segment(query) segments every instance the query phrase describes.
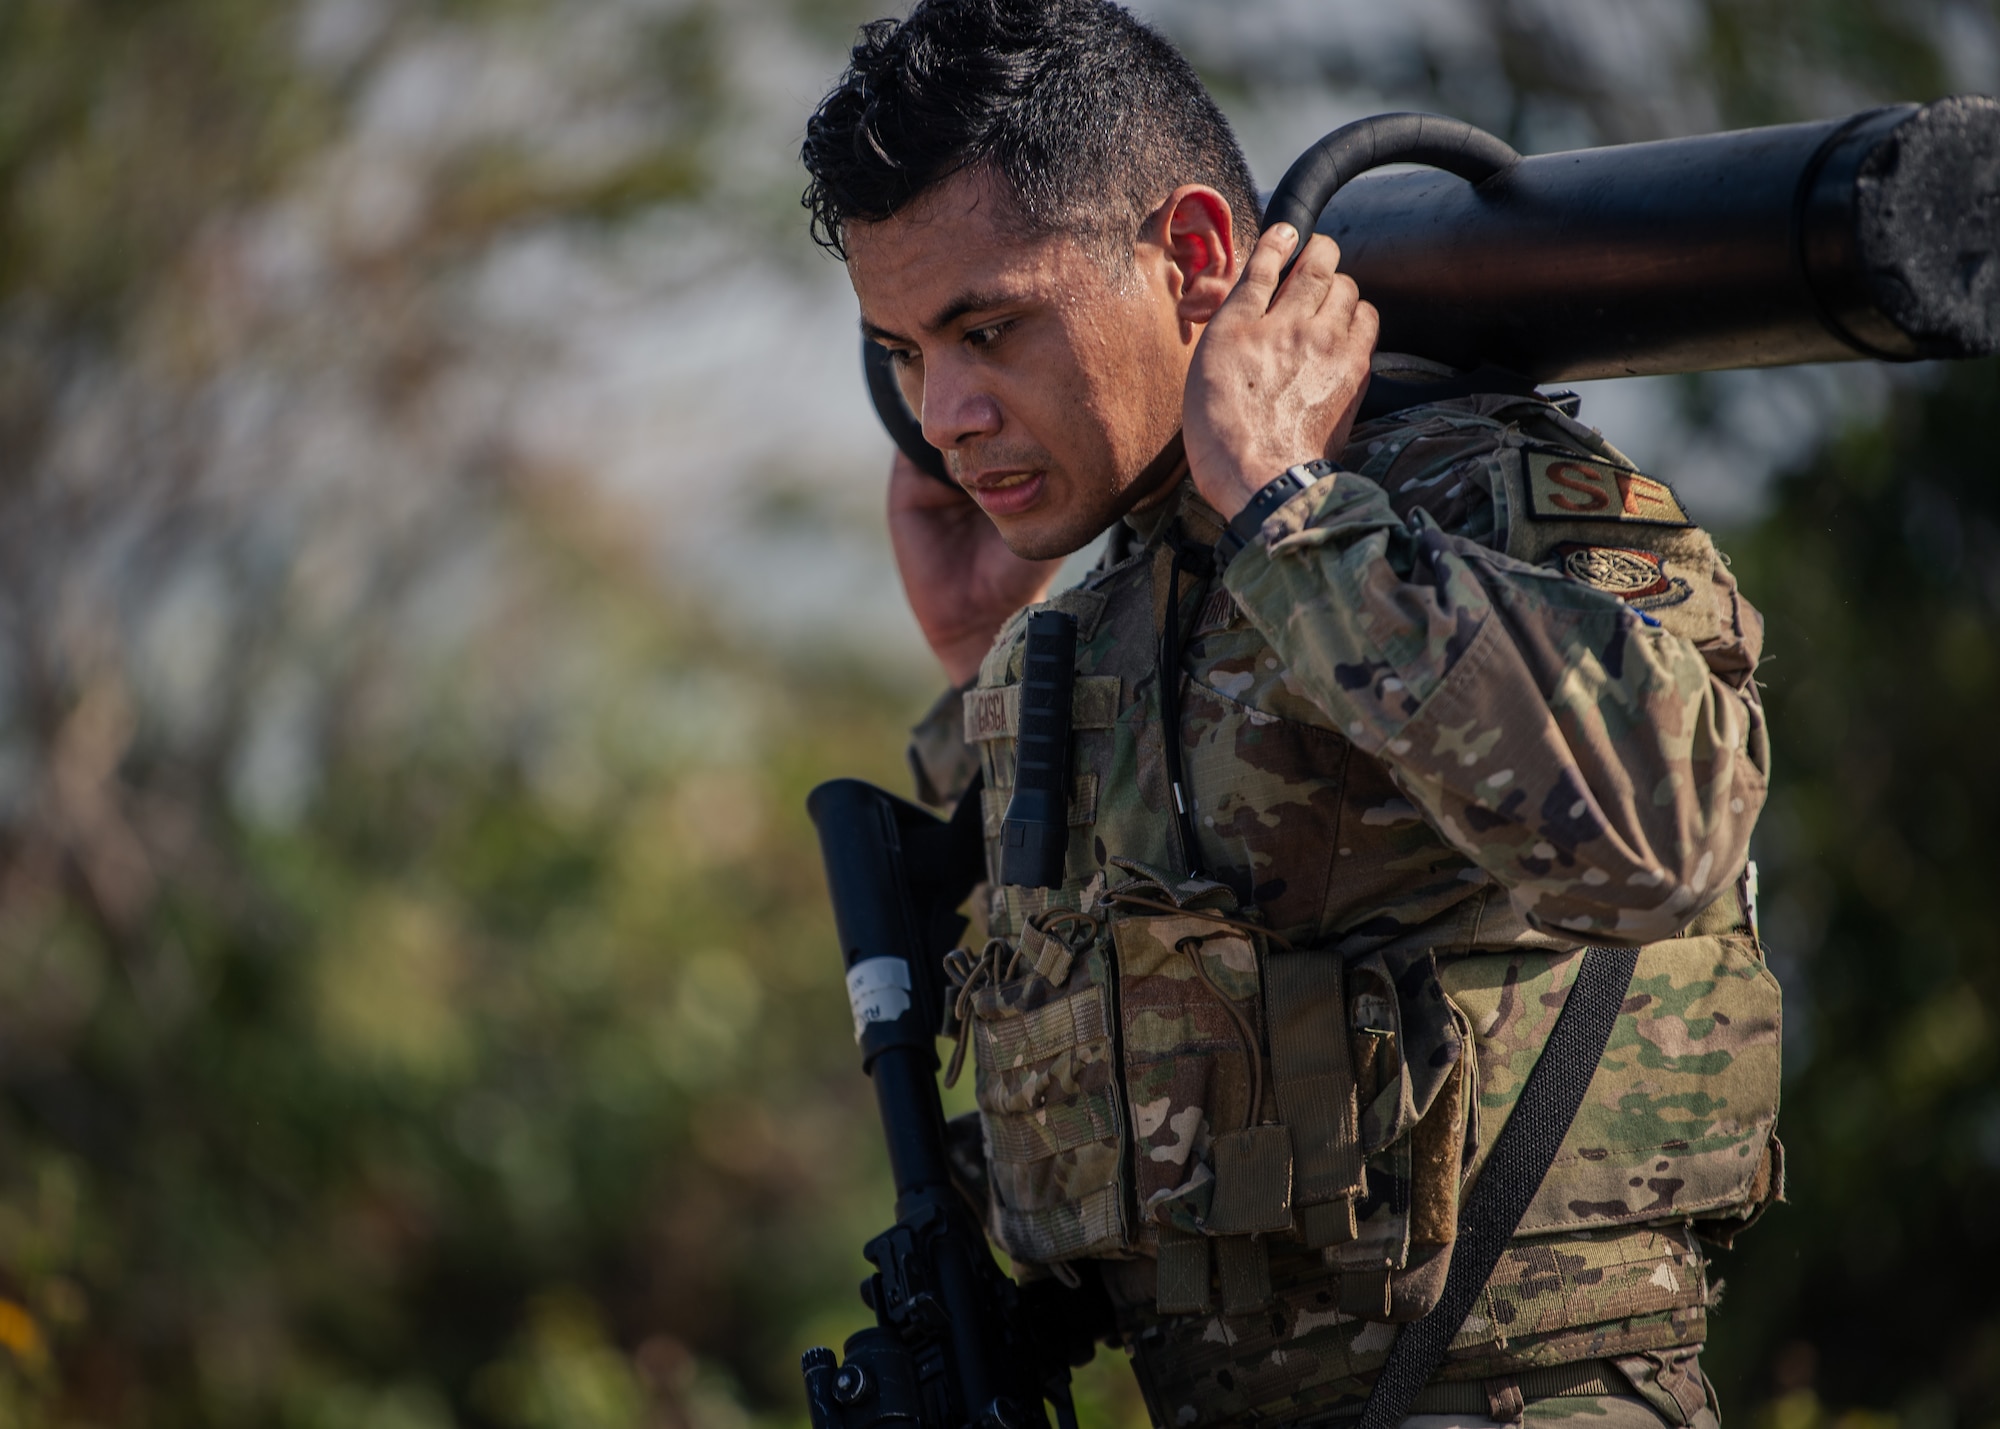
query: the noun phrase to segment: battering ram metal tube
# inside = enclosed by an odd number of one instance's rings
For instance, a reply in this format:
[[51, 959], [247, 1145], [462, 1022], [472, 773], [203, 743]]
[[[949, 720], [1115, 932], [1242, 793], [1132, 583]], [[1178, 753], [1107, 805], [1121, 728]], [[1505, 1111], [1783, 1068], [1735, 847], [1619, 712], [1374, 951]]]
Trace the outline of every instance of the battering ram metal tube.
[[1418, 355], [1459, 369], [1498, 366], [1539, 382], [1872, 358], [1898, 360], [1984, 356], [2000, 348], [2000, 101], [1966, 97], [1867, 112], [1842, 121], [1790, 125], [1525, 158], [1477, 185], [1437, 171], [1359, 177], [1336, 192], [1316, 225], [1341, 245], [1342, 265], [1382, 314], [1381, 350]]
[[[1414, 355], [1462, 371], [1501, 371], [1539, 382], [1858, 359], [1969, 358], [2000, 350], [2000, 101], [1958, 97], [1831, 120], [1520, 158], [1494, 137], [1438, 116], [1385, 115], [1344, 127], [1310, 149], [1272, 196], [1269, 215], [1316, 226], [1341, 244], [1343, 266], [1382, 315], [1381, 351]], [[941, 480], [945, 469], [903, 404], [881, 348], [866, 344], [871, 394], [885, 425], [904, 451]], [[1412, 160], [1451, 170], [1361, 175], [1369, 166]]]

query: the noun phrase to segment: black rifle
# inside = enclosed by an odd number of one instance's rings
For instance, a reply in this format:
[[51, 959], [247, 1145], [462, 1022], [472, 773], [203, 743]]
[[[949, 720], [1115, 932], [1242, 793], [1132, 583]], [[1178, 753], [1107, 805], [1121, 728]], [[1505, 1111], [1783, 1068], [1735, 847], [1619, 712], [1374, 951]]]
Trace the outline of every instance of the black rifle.
[[953, 1183], [939, 1091], [936, 1040], [944, 1012], [942, 957], [967, 925], [957, 911], [984, 873], [977, 782], [949, 823], [861, 781], [842, 778], [816, 787], [806, 802], [820, 839], [864, 1065], [874, 1084], [897, 1197], [895, 1225], [863, 1249], [876, 1271], [862, 1286], [862, 1297], [879, 1322], [847, 1339], [841, 1364], [829, 1348], [807, 1350], [802, 1365], [813, 1429], [968, 1429], [1048, 1429], [1044, 1400], [1055, 1405], [1061, 1429], [1075, 1429], [1069, 1369], [1090, 1359], [1096, 1339], [1110, 1330], [1110, 1303], [1094, 1280], [1074, 1290], [1052, 1280], [1017, 1286], [996, 1264], [968, 1198]]
[[[1525, 157], [1497, 138], [1454, 119], [1414, 114], [1376, 115], [1334, 131], [1302, 156], [1274, 190], [1263, 217], [1336, 238], [1346, 270], [1381, 314], [1380, 350], [1438, 364], [1443, 381], [1410, 381], [1391, 368], [1371, 383], [1363, 418], [1470, 391], [1530, 391], [1541, 382], [1872, 358], [1891, 361], [1989, 356], [2000, 350], [2000, 101], [1971, 96], [1871, 110], [1842, 119]], [[880, 346], [863, 346], [870, 394], [888, 432], [920, 467], [945, 480], [943, 462], [911, 418]], [[1443, 170], [1359, 177], [1397, 161]]]

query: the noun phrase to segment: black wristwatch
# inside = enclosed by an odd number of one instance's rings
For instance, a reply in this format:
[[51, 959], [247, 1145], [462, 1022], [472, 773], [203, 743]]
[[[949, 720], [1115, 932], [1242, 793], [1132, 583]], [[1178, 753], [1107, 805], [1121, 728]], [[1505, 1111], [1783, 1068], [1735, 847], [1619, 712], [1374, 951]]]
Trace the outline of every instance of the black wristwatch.
[[1215, 545], [1218, 564], [1225, 565], [1245, 546], [1257, 536], [1265, 520], [1279, 507], [1298, 493], [1335, 474], [1337, 468], [1329, 461], [1318, 459], [1291, 467], [1261, 488], [1231, 521]]

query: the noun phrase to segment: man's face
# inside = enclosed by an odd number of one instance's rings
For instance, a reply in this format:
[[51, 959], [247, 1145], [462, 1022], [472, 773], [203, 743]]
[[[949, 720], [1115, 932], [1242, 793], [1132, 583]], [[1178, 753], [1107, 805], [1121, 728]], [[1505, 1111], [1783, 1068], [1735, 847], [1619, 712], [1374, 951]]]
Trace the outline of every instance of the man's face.
[[949, 470], [993, 521], [1008, 546], [1022, 557], [1049, 558], [1078, 550], [1149, 493], [1138, 480], [1178, 430], [1193, 333], [1177, 314], [1171, 276], [1157, 245], [1141, 244], [1131, 266], [1109, 263], [1068, 235], [1023, 236], [1008, 191], [984, 169], [955, 175], [888, 220], [846, 226], [847, 269], [860, 302], [864, 332], [888, 348], [927, 439], [944, 453]]

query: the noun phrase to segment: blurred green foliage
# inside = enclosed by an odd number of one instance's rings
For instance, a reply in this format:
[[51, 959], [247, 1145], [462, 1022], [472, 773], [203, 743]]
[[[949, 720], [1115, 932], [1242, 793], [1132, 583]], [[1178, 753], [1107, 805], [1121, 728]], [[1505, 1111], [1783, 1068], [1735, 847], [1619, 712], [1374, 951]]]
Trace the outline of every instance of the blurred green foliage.
[[1732, 543], [1736, 574], [1768, 616], [1766, 688], [1778, 770], [1757, 848], [1765, 874], [1765, 931], [1787, 991], [1787, 1087], [1780, 1132], [1790, 1152], [1792, 1199], [1723, 1258], [1730, 1290], [1715, 1321], [1714, 1363], [1741, 1402], [1775, 1392], [1774, 1425], [1788, 1429], [1820, 1421], [1819, 1402], [1890, 1410], [1912, 1424], [1991, 1423], [2000, 1417], [2000, 1155], [2000, 936], [1989, 900], [2000, 843], [2000, 748], [1991, 737], [2000, 695], [2000, 488], [1992, 435], [2000, 408], [2000, 362], [1959, 365], [1897, 390], [1884, 421], [1849, 426], [1781, 484], [1772, 514]]
[[160, 264], [177, 260], [192, 234], [219, 211], [260, 191], [323, 137], [330, 117], [323, 88], [304, 82], [283, 46], [284, 11], [255, 0], [202, 0], [169, 6], [18, 0], [0, 11], [0, 192], [0, 291], [14, 304], [29, 302], [69, 336], [102, 335], [160, 275]]
[[[724, 7], [669, 4], [595, 50], [562, 51], [591, 10], [518, 0], [407, 5], [17, 0], [0, 11], [0, 928], [0, 1424], [712, 1429], [800, 1422], [795, 1353], [858, 1326], [859, 1246], [890, 1214], [868, 1087], [856, 1070], [803, 795], [837, 773], [901, 786], [899, 734], [924, 695], [889, 678], [743, 644], [692, 595], [662, 593], [630, 538], [580, 490], [482, 449], [435, 463], [426, 507], [388, 478], [367, 493], [366, 558], [326, 555], [327, 509], [205, 491], [214, 397], [276, 373], [365, 392], [381, 425], [422, 439], [446, 402], [451, 276], [537, 225], [620, 226], [731, 193], [711, 136], [749, 103]], [[1990, 361], [1897, 382], [1884, 413], [1835, 421], [1756, 526], [1727, 540], [1748, 593], [1766, 611], [1777, 782], [1761, 842], [1766, 933], [1788, 982], [1787, 1113], [1793, 1198], [1730, 1252], [1711, 1361], [1730, 1412], [1779, 1429], [2000, 1421], [2000, 947], [1984, 897], [2000, 838], [2000, 763], [1986, 723], [2000, 689], [2000, 495], [1992, 450], [2000, 372]], [[618, 102], [642, 140], [563, 150], [529, 123], [424, 156], [418, 217], [329, 243], [309, 323], [274, 318], [228, 236], [251, 220], [319, 205], [387, 71], [410, 56], [497, 33]], [[1770, 122], [1944, 88], [1953, 4], [1710, 0], [1690, 7], [1689, 85], [1727, 122]], [[1491, 41], [1477, 75], [1415, 49], [1406, 72], [1442, 106], [1517, 134], [1527, 115], [1562, 110], [1599, 138], [1642, 137], [1659, 116], [1590, 67], [1551, 7], [1495, 0], [1466, 7]], [[244, 794], [261, 714], [293, 702], [312, 776], [291, 801]], [[830, 75], [856, 4], [770, 4], [757, 23], [805, 38]], [[426, 643], [435, 574], [473, 548], [484, 615]], [[1135, 1422], [1130, 1379], [1104, 1355], [1083, 1386], [1089, 1423]], [[148, 621], [184, 608], [208, 641], [163, 646], [182, 684], [148, 673]]]
[[815, 1317], [851, 1300], [858, 1250], [886, 1205], [821, 900], [816, 848], [797, 814], [809, 785], [834, 769], [895, 781], [894, 699], [881, 689], [824, 677], [803, 704], [797, 684], [633, 600], [643, 684], [604, 691], [579, 749], [589, 777], [566, 791], [501, 759], [466, 760], [449, 746], [365, 750], [329, 775], [326, 796], [291, 829], [214, 828], [207, 854], [229, 862], [226, 894], [171, 883], [137, 926], [113, 936], [58, 892], [11, 899], [1, 937], [8, 1098], [0, 1111], [0, 1288], [37, 1326], [9, 1383], [78, 1423], [611, 1425], [741, 1423], [740, 1401], [787, 1405], [788, 1364]]

